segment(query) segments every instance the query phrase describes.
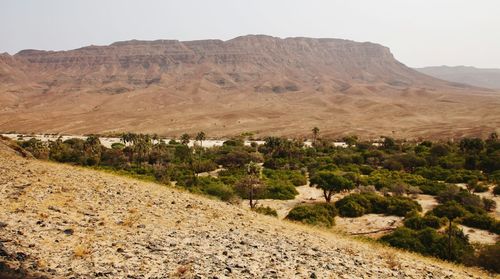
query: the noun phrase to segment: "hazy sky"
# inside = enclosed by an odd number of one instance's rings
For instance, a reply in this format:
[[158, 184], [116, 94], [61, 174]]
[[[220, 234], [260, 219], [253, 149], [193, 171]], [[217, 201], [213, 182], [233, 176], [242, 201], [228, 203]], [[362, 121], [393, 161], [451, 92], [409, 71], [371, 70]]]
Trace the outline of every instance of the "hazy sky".
[[434, 65], [465, 65], [500, 68], [500, 0], [284, 0], [137, 0], [0, 0], [0, 51], [13, 54], [22, 49], [66, 50], [92, 44], [105, 45], [116, 41], [134, 39], [170, 39], [189, 40], [215, 38], [224, 40], [247, 34], [264, 34], [281, 37], [292, 37], [296, 36], [341, 38], [379, 43], [390, 47], [397, 59], [410, 66], [416, 67]]

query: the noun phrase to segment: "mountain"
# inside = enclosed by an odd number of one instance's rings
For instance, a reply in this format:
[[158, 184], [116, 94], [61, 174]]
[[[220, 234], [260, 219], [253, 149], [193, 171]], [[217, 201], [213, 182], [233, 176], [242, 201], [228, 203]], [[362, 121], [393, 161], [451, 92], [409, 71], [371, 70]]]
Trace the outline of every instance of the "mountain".
[[383, 246], [372, 241], [364, 241], [328, 231], [297, 224], [258, 214], [242, 207], [211, 199], [167, 186], [83, 168], [24, 158], [17, 155], [0, 141], [0, 236], [0, 278], [380, 278], [495, 278], [477, 269], [461, 266]]
[[407, 67], [395, 59], [388, 48], [377, 44], [334, 39], [294, 38], [283, 39], [261, 35], [248, 35], [225, 41], [218, 40], [182, 41], [171, 40], [118, 42], [107, 46], [90, 46], [68, 51], [23, 50], [13, 56], [2, 54], [0, 60], [0, 130], [24, 132], [80, 133], [108, 133], [124, 131], [151, 132], [172, 136], [204, 130], [211, 137], [239, 135], [243, 132], [252, 132], [258, 136], [276, 135], [293, 136], [308, 136], [312, 126], [319, 126], [324, 137], [354, 134], [364, 137], [391, 135], [398, 137], [447, 137], [469, 135], [485, 136], [500, 126], [500, 96], [491, 91], [459, 85], [434, 78]]
[[416, 70], [433, 77], [444, 80], [452, 82], [467, 84], [480, 87], [495, 89], [500, 89], [500, 69], [484, 69], [467, 66], [456, 66], [452, 67], [446, 66], [437, 66], [433, 67], [416, 68]]

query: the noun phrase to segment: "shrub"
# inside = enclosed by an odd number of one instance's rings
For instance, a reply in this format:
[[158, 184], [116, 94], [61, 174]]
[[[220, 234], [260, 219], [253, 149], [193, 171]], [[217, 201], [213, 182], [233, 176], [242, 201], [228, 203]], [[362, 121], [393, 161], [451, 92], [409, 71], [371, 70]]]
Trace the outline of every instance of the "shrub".
[[294, 199], [298, 192], [295, 187], [292, 183], [286, 180], [265, 180], [266, 187], [267, 185], [266, 190], [263, 194], [262, 199], [270, 199], [285, 200]]
[[339, 211], [339, 214], [344, 217], [358, 217], [367, 214], [372, 213], [392, 215], [400, 216], [404, 216], [413, 211], [422, 211], [422, 209], [418, 202], [406, 197], [385, 197], [375, 194], [365, 193], [363, 194], [352, 194], [345, 197], [336, 202], [335, 204]]
[[207, 185], [203, 186], [202, 191], [202, 192], [207, 194], [208, 195], [215, 196], [224, 201], [228, 201], [232, 199], [233, 198], [235, 194], [233, 188], [225, 184], [219, 182], [217, 183], [210, 183]]
[[495, 201], [492, 199], [486, 198], [482, 198], [482, 201], [484, 210], [488, 211], [490, 212], [495, 210], [496, 206], [497, 206]]
[[337, 211], [334, 205], [329, 203], [319, 203], [317, 204], [302, 204], [295, 207], [290, 211], [286, 217], [286, 219], [297, 221], [307, 224], [318, 226], [329, 227], [333, 226], [335, 223], [333, 218], [337, 215]]
[[415, 230], [421, 230], [429, 227], [431, 228], [438, 229], [444, 225], [445, 225], [446, 221], [446, 219], [440, 218], [432, 215], [428, 215], [423, 217], [418, 215], [417, 215], [405, 219], [404, 223], [405, 227]]
[[393, 233], [381, 237], [381, 241], [395, 247], [417, 252], [426, 255], [432, 255], [444, 259], [460, 262], [467, 255], [473, 253], [473, 248], [469, 243], [467, 238], [462, 231], [456, 228], [453, 228], [452, 241], [452, 246], [451, 255], [448, 254], [448, 235], [438, 233], [435, 229], [427, 228], [417, 231], [404, 227], [399, 227]]
[[408, 250], [423, 253], [425, 250], [425, 246], [419, 241], [418, 237], [417, 232], [408, 228], [400, 227], [391, 233], [380, 238], [381, 241], [387, 243], [392, 246]]
[[500, 273], [500, 243], [498, 242], [492, 245], [487, 245], [480, 248], [478, 252], [477, 258], [473, 259], [472, 264], [477, 265], [486, 269], [493, 272]]
[[388, 203], [387, 210], [385, 213], [389, 215], [404, 216], [413, 211], [422, 211], [422, 208], [419, 203], [409, 198], [405, 197], [389, 197], [388, 199], [387, 197]]
[[282, 170], [264, 169], [263, 171], [263, 175], [268, 178], [270, 179], [279, 180], [286, 180], [290, 182], [295, 186], [299, 186], [306, 185], [307, 183], [307, 179], [304, 174], [303, 174], [299, 171], [286, 170]]
[[461, 219], [461, 223], [464, 225], [475, 228], [487, 230], [498, 234], [499, 233], [498, 229], [498, 225], [500, 222], [495, 220], [494, 218], [489, 216], [490, 215], [482, 214], [469, 214], [467, 215]]
[[475, 186], [473, 190], [476, 193], [481, 193], [486, 192], [490, 189], [489, 188], [487, 185], [483, 184], [479, 184], [475, 185]]
[[356, 202], [352, 200], [348, 200], [348, 201], [344, 203], [340, 206], [338, 208], [340, 216], [345, 217], [359, 217], [365, 214], [366, 211], [365, 208]]
[[443, 204], [441, 204], [435, 207], [430, 213], [436, 216], [441, 217], [445, 217], [451, 220], [452, 220], [459, 217], [465, 216], [467, 212], [463, 206], [454, 201], [450, 201]]
[[125, 146], [124, 144], [119, 142], [116, 142], [112, 144], [111, 147], [113, 149], [121, 150], [126, 147]]
[[255, 212], [266, 215], [277, 217], [278, 215], [276, 210], [268, 206], [260, 206], [258, 207], [254, 208]]
[[495, 196], [500, 195], [500, 185], [496, 185], [493, 189], [493, 193]]
[[438, 182], [429, 180], [429, 181], [420, 185], [418, 185], [418, 187], [422, 192], [424, 194], [433, 195], [437, 195], [441, 192], [445, 190], [447, 186], [445, 183]]

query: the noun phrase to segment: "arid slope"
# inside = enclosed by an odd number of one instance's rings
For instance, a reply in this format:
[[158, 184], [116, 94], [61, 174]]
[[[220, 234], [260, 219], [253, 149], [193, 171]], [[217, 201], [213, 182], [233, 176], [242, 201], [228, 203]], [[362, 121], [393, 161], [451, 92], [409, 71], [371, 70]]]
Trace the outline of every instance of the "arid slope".
[[334, 234], [256, 214], [242, 208], [152, 183], [147, 183], [81, 168], [22, 158], [0, 143], [0, 238], [0, 261], [14, 268], [21, 268], [31, 273], [39, 273], [52, 278], [161, 278], [172, 277], [197, 278], [304, 278], [408, 278], [484, 278], [488, 276], [474, 269], [467, 269], [368, 243], [361, 242]]
[[485, 136], [500, 126], [500, 93], [467, 86], [460, 86], [425, 75], [407, 67], [395, 59], [388, 48], [374, 43], [363, 43], [337, 39], [292, 38], [283, 39], [260, 35], [249, 35], [226, 41], [208, 40], [183, 42], [172, 40], [118, 42], [107, 46], [90, 46], [68, 51], [50, 51], [24, 50], [15, 55], [0, 54], [0, 131], [69, 133], [74, 134], [115, 132], [125, 131], [154, 132], [168, 136], [178, 136], [185, 132], [193, 133], [203, 130], [213, 137], [231, 136], [253, 131], [258, 136], [278, 135], [291, 136], [306, 136], [314, 125], [320, 127], [324, 136], [355, 134], [365, 137], [388, 135], [399, 137], [448, 137], [468, 135]]

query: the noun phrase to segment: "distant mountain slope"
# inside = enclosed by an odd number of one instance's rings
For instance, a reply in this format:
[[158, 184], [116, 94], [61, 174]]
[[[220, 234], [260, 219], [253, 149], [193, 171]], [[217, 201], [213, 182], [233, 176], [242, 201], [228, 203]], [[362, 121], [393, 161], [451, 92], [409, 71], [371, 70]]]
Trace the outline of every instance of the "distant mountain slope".
[[407, 67], [395, 59], [388, 48], [377, 44], [334, 39], [294, 38], [283, 39], [262, 35], [248, 35], [225, 41], [218, 40], [182, 41], [170, 40], [117, 42], [107, 46], [90, 46], [68, 51], [24, 50], [13, 56], [0, 55], [0, 131], [86, 133], [97, 133], [127, 131], [152, 132], [172, 136], [204, 130], [211, 136], [231, 136], [251, 131], [258, 136], [278, 135], [291, 136], [305, 136], [310, 134], [311, 127], [319, 126], [324, 136], [336, 136], [354, 133], [365, 138], [391, 134], [397, 137], [446, 137], [468, 135], [485, 136], [500, 125], [500, 96], [477, 88], [458, 86], [429, 76]]
[[500, 69], [484, 69], [472, 67], [464, 66], [457, 66], [453, 67], [445, 66], [438, 66], [434, 67], [416, 68], [416, 70], [433, 77], [452, 82], [467, 84], [480, 87], [495, 89], [500, 89]]
[[[339, 278], [488, 278], [487, 274], [472, 268], [467, 268], [366, 242], [257, 214], [244, 208], [204, 197], [174, 188], [82, 168], [22, 158], [10, 150], [0, 141], [0, 231], [0, 278], [13, 278], [4, 273], [6, 269], [23, 270], [29, 274], [40, 273], [48, 278]], [[17, 278], [30, 278], [23, 273]]]

